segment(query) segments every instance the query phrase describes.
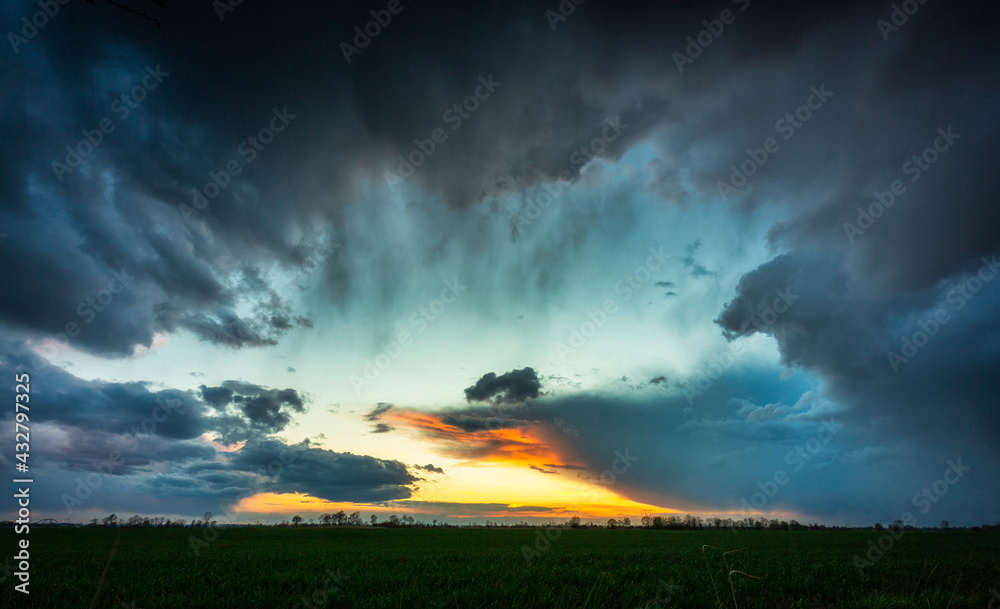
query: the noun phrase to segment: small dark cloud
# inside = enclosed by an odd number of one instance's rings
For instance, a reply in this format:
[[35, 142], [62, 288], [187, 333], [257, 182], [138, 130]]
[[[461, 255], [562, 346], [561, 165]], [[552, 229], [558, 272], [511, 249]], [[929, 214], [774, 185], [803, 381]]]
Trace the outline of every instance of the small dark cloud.
[[700, 239], [698, 239], [685, 247], [685, 255], [681, 260], [687, 270], [692, 277], [702, 277], [715, 275], [715, 273], [708, 270], [703, 266], [695, 261], [694, 253], [701, 247], [702, 243]]
[[297, 370], [293, 367], [289, 366], [288, 368], [287, 366], [287, 372], [291, 373], [295, 373], [296, 371]]
[[499, 376], [492, 372], [488, 373], [480, 378], [475, 385], [465, 389], [465, 393], [467, 401], [490, 401], [509, 404], [522, 403], [539, 396], [541, 384], [537, 374], [534, 369], [527, 367], [522, 369], [511, 371]]
[[582, 470], [584, 471], [588, 469], [584, 466], [569, 464], [551, 464], [547, 463], [543, 465], [549, 468], [571, 470]]
[[269, 435], [284, 430], [291, 421], [291, 412], [302, 413], [306, 411], [304, 398], [294, 389], [272, 389], [240, 381], [227, 381], [216, 387], [201, 386], [200, 391], [203, 400], [225, 415], [222, 417], [229, 425], [223, 425], [222, 439], [227, 442], [245, 440], [254, 435]]
[[378, 403], [376, 407], [364, 416], [363, 420], [376, 423], [370, 427], [370, 432], [375, 434], [386, 433], [393, 430], [395, 428], [385, 423], [377, 422], [382, 415], [392, 409], [393, 405], [386, 403]]
[[443, 469], [435, 466], [431, 464], [429, 464], [422, 466], [415, 466], [416, 469], [427, 471], [432, 473], [443, 474], [445, 473]]
[[362, 418], [366, 421], [377, 421], [381, 415], [393, 408], [392, 404], [384, 403], [378, 403], [376, 407]]
[[557, 474], [557, 472], [556, 471], [548, 470], [545, 469], [531, 464], [530, 469], [532, 469], [538, 471], [544, 474]]

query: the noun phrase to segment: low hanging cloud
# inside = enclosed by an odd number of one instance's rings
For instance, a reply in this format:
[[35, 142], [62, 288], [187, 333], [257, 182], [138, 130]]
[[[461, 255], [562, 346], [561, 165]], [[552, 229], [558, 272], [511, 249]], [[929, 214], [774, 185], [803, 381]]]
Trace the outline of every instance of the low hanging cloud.
[[[33, 382], [32, 399], [46, 404], [46, 417], [33, 428], [37, 471], [49, 482], [39, 489], [38, 509], [65, 517], [66, 496], [78, 498], [77, 509], [131, 510], [144, 513], [200, 514], [208, 502], [229, 501], [260, 492], [303, 493], [331, 501], [388, 501], [408, 498], [417, 479], [402, 462], [323, 449], [307, 441], [292, 445], [273, 436], [291, 425], [295, 416], [305, 412], [308, 399], [294, 388], [279, 389], [233, 380], [191, 391], [155, 388], [149, 383], [124, 383], [82, 379], [51, 365], [43, 382]], [[33, 354], [19, 345], [7, 343], [0, 352], [0, 371], [11, 378], [30, 363]], [[77, 496], [80, 480], [91, 480], [97, 474], [102, 483]], [[207, 435], [234, 447], [225, 453], [204, 439]], [[12, 450], [0, 452], [0, 464], [13, 465]], [[129, 488], [135, 499], [123, 498], [120, 488]], [[13, 412], [0, 416], [9, 423]]]

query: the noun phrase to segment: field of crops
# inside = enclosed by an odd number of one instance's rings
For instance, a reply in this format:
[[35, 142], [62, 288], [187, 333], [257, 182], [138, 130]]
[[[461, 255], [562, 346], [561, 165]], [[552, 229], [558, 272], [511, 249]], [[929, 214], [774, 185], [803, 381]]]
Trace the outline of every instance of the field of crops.
[[[819, 531], [738, 531], [425, 529], [314, 528], [220, 529], [218, 537], [195, 555], [189, 542], [192, 529], [87, 529], [32, 529], [30, 603], [13, 589], [14, 577], [6, 577], [0, 597], [0, 607], [104, 607], [145, 609], [343, 607], [563, 608], [636, 607], [873, 607], [988, 608], [992, 590], [1000, 589], [1000, 534], [908, 531], [860, 575], [854, 557], [865, 555], [879, 535], [873, 532]], [[14, 532], [7, 528], [0, 533], [10, 554], [14, 554]]]

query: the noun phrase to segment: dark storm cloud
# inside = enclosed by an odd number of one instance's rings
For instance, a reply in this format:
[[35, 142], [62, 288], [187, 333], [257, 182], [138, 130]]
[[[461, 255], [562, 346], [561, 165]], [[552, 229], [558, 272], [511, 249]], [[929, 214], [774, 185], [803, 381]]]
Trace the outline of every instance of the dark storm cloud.
[[508, 410], [499, 417], [483, 408], [470, 408], [466, 409], [449, 410], [441, 415], [441, 422], [445, 424], [467, 432], [475, 432], [493, 429], [510, 429], [518, 427], [526, 421], [517, 416], [518, 410]]
[[[882, 426], [899, 434], [901, 439], [943, 446], [960, 438], [991, 444], [1000, 434], [1000, 418], [995, 391], [985, 380], [1000, 373], [1000, 364], [994, 355], [1000, 340], [996, 332], [996, 317], [1000, 300], [1000, 265], [991, 271], [992, 257], [983, 261], [972, 272], [945, 279], [933, 289], [897, 292], [893, 297], [867, 295], [838, 259], [797, 253], [779, 257], [741, 278], [736, 297], [723, 311], [718, 321], [731, 338], [762, 331], [776, 338], [783, 363], [819, 373], [826, 380], [833, 395], [855, 407], [847, 416], [864, 424], [879, 419]], [[790, 291], [796, 302], [765, 326], [778, 290]]]
[[[655, 149], [651, 190], [670, 204], [720, 203], [747, 217], [765, 206], [788, 211], [770, 232], [770, 243], [781, 255], [745, 276], [718, 320], [731, 339], [760, 331], [776, 338], [784, 364], [817, 373], [835, 398], [852, 407], [844, 417], [879, 431], [851, 447], [851, 464], [875, 463], [885, 444], [901, 443], [923, 474], [939, 456], [972, 448], [985, 468], [994, 466], [999, 410], [990, 380], [997, 376], [997, 282], [949, 305], [950, 290], [1000, 249], [1000, 192], [995, 175], [998, 5], [927, 3], [886, 41], [876, 23], [890, 14], [890, 3], [750, 3], [744, 12], [734, 2], [666, 4], [586, 3], [553, 31], [537, 3], [410, 5], [348, 65], [338, 45], [369, 19], [368, 6], [243, 3], [221, 23], [207, 3], [157, 11], [161, 29], [104, 4], [70, 3], [28, 45], [13, 53], [0, 79], [0, 220], [8, 279], [0, 289], [0, 319], [10, 340], [35, 341], [78, 325], [69, 345], [105, 357], [127, 357], [162, 333], [188, 331], [211, 345], [266, 348], [310, 321], [270, 279], [323, 266], [331, 303], [344, 308], [360, 292], [365, 310], [392, 311], [413, 269], [436, 262], [442, 245], [373, 253], [369, 238], [344, 234], [344, 208], [357, 197], [358, 176], [378, 179], [440, 126], [449, 136], [406, 182], [420, 185], [458, 210], [442, 232], [475, 252], [490, 245], [463, 210], [487, 195], [582, 175], [571, 156], [599, 136], [611, 118], [629, 126], [597, 156], [613, 159], [638, 142]], [[583, 399], [558, 404], [582, 432], [595, 438], [598, 420], [617, 444], [580, 446], [598, 472], [610, 452], [648, 432], [652, 469], [636, 468], [632, 492], [675, 494], [692, 503], [729, 501], [746, 476], [767, 476], [781, 457], [743, 466], [745, 451], [728, 458], [681, 437], [666, 455], [653, 442], [678, 425], [673, 412], [642, 410], [643, 419], [614, 400]], [[142, 421], [161, 394], [191, 407], [186, 417], [164, 422], [157, 433], [183, 442], [210, 428], [211, 410], [194, 396], [139, 384], [86, 383], [52, 367], [52, 423], [90, 429], [106, 422], [117, 434]], [[590, 217], [526, 255], [515, 289], [541, 301], [560, 287], [561, 265], [591, 233]], [[833, 479], [856, 495], [791, 491], [787, 504], [830, 515], [862, 499], [870, 472], [830, 463]], [[897, 372], [885, 358], [944, 305], [952, 320]], [[672, 58], [724, 8], [734, 9], [736, 20], [681, 73]], [[58, 179], [51, 168], [105, 118], [115, 126], [78, 168]], [[490, 75], [502, 83], [456, 131], [443, 122], [443, 115]], [[751, 392], [735, 370], [703, 396], [705, 408], [720, 409]], [[719, 189], [771, 137], [781, 145], [735, 192], [723, 197]], [[141, 83], [147, 67], [169, 74], [124, 118], [114, 108], [115, 100]], [[238, 150], [285, 108], [296, 117], [252, 158]], [[776, 126], [824, 85], [833, 95], [790, 133]], [[721, 433], [725, 426], [691, 425], [683, 432], [736, 443], [733, 451], [762, 450], [745, 435]], [[469, 400], [530, 398], [531, 386], [495, 392], [496, 376], [479, 380]], [[214, 180], [221, 192], [190, 218], [177, 211]], [[708, 490], [702, 462], [745, 467]], [[287, 424], [266, 399], [248, 407], [264, 428]], [[901, 497], [917, 480], [903, 469], [880, 474]], [[777, 290], [791, 290], [800, 300], [767, 324]], [[696, 244], [683, 260], [695, 278], [712, 272], [695, 258]], [[790, 429], [768, 420], [765, 437], [786, 443]], [[19, 23], [23, 7], [9, 3], [1, 9], [4, 23]], [[228, 422], [248, 436], [250, 414], [233, 411]], [[883, 203], [896, 179], [907, 189], [888, 210]], [[473, 431], [477, 415], [463, 411], [456, 424]], [[346, 241], [335, 256], [322, 246], [332, 237]], [[940, 130], [959, 134], [935, 149]], [[757, 386], [757, 404], [778, 403]], [[223, 172], [230, 160], [241, 167], [237, 176]], [[607, 220], [626, 224], [625, 212]]]
[[[418, 480], [403, 463], [347, 453], [339, 453], [311, 446], [308, 441], [292, 445], [271, 439], [257, 439], [248, 442], [236, 452], [224, 454], [222, 460], [204, 461], [187, 464], [173, 464], [166, 473], [158, 473], [134, 479], [134, 483], [144, 492], [156, 497], [160, 514], [175, 508], [181, 513], [196, 513], [207, 506], [218, 507], [219, 512], [228, 511], [232, 503], [259, 493], [303, 493], [330, 501], [361, 502], [379, 502], [410, 498], [411, 488]], [[182, 510], [176, 506], [201, 506]]]
[[[150, 434], [173, 440], [192, 440], [211, 428], [211, 416], [204, 403], [189, 392], [169, 389], [158, 389], [150, 382], [129, 382], [123, 383], [81, 379], [56, 366], [49, 366], [44, 382], [36, 382], [32, 389], [32, 397], [46, 404], [45, 423], [84, 433], [95, 432], [122, 435]], [[22, 346], [5, 341], [0, 344], [0, 370], [11, 378], [31, 369], [35, 355]], [[3, 417], [14, 415], [12, 410]]]
[[[295, 389], [273, 389], [240, 381], [227, 381], [217, 387], [203, 386], [198, 393], [173, 390], [152, 391], [148, 384], [84, 381], [54, 366], [43, 382], [32, 384], [32, 402], [46, 403], [46, 417], [35, 428], [36, 465], [49, 481], [39, 506], [48, 510], [64, 509], [66, 495], [72, 496], [87, 476], [100, 475], [103, 483], [82, 497], [86, 509], [104, 506], [113, 511], [128, 503], [114, 489], [125, 488], [156, 499], [156, 503], [134, 508], [145, 513], [200, 513], [205, 501], [233, 501], [259, 492], [306, 493], [332, 501], [386, 501], [410, 497], [416, 477], [400, 462], [318, 448], [307, 441], [292, 446], [269, 436], [286, 428], [293, 414], [304, 412], [305, 400]], [[10, 376], [22, 369], [29, 356], [11, 347], [0, 356], [0, 371]], [[233, 452], [220, 452], [200, 438], [205, 433], [229, 443], [246, 441]], [[12, 453], [5, 450], [0, 460], [10, 465]], [[430, 464], [424, 468], [426, 472], [444, 473]]]
[[221, 412], [219, 419], [227, 422], [219, 428], [224, 441], [228, 443], [247, 439], [253, 436], [274, 434], [283, 431], [291, 422], [293, 414], [306, 412], [305, 400], [296, 390], [289, 388], [283, 390], [266, 388], [255, 384], [238, 381], [227, 381], [216, 387], [200, 386], [200, 393], [203, 400]]
[[499, 404], [515, 404], [524, 402], [538, 397], [541, 386], [538, 376], [534, 369], [528, 367], [522, 369], [510, 371], [499, 376], [492, 372], [485, 374], [472, 386], [464, 390], [467, 401], [492, 401]]
[[[985, 446], [961, 446], [953, 442], [900, 441], [878, 415], [864, 421], [851, 410], [809, 390], [807, 381], [797, 374], [785, 378], [777, 366], [745, 370], [729, 369], [692, 407], [681, 392], [623, 396], [613, 394], [581, 393], [560, 397], [541, 397], [522, 413], [519, 428], [544, 430], [546, 436], [559, 438], [560, 456], [572, 465], [545, 463], [531, 468], [542, 473], [598, 478], [611, 471], [622, 454], [634, 458], [630, 466], [615, 476], [611, 490], [635, 501], [682, 510], [741, 513], [744, 499], [748, 499], [781, 470], [790, 478], [764, 506], [765, 510], [788, 511], [829, 522], [865, 524], [897, 515], [918, 491], [940, 477], [947, 460], [960, 458], [974, 469], [960, 485], [949, 491], [949, 503], [939, 508], [943, 517], [962, 518], [967, 525], [991, 520], [998, 490], [981, 486], [999, 461]], [[468, 458], [490, 455], [501, 446], [479, 446], [479, 452], [469, 451]], [[442, 453], [452, 452], [450, 438], [441, 438]], [[489, 413], [478, 414], [486, 422]]]
[[331, 501], [373, 502], [405, 499], [411, 496], [410, 485], [419, 481], [403, 463], [348, 453], [340, 453], [310, 446], [307, 442], [296, 445], [288, 446], [276, 440], [267, 439], [249, 442], [231, 458], [228, 465], [231, 471], [265, 471], [274, 460], [286, 463], [279, 473], [263, 489], [271, 492], [282, 493], [302, 492]]
[[[457, 207], [466, 207], [487, 194], [526, 187], [565, 173], [575, 181], [583, 164], [570, 161], [574, 152], [613, 158], [667, 124], [704, 124], [687, 115], [721, 84], [719, 70], [749, 71], [788, 61], [815, 29], [851, 12], [843, 2], [806, 9], [789, 3], [750, 7], [725, 33], [725, 44], [715, 45], [683, 75], [676, 72], [670, 55], [729, 3], [688, 3], [653, 9], [642, 3], [585, 6], [553, 31], [540, 4], [516, 1], [490, 6], [454, 3], [409, 7], [348, 64], [339, 46], [370, 19], [369, 7], [243, 5], [220, 20], [210, 6], [172, 6], [155, 12], [161, 28], [115, 7], [70, 4], [12, 58], [3, 78], [3, 138], [0, 224], [10, 236], [4, 244], [21, 254], [8, 262], [8, 273], [19, 278], [17, 289], [3, 288], [0, 311], [5, 324], [32, 334], [55, 334], [77, 318], [77, 305], [102, 290], [115, 272], [125, 270], [136, 278], [72, 343], [76, 347], [106, 356], [128, 356], [136, 345], [149, 346], [155, 333], [185, 330], [212, 344], [237, 348], [273, 346], [294, 327], [309, 327], [310, 321], [274, 295], [270, 280], [246, 281], [244, 263], [293, 273], [326, 258], [320, 243], [338, 235], [344, 203], [354, 196], [355, 174], [382, 176], [440, 126], [449, 136], [410, 178]], [[106, 118], [114, 127], [72, 172], [58, 177], [51, 167]], [[443, 116], [491, 75], [502, 84], [454, 131]], [[348, 244], [326, 271], [333, 293], [342, 297], [357, 288], [350, 257], [360, 253]], [[262, 149], [249, 145], [249, 138], [271, 125], [274, 110], [295, 116]], [[158, 75], [156, 85], [123, 113], [121, 97], [143, 83], [148, 68]], [[599, 150], [591, 145], [616, 118], [629, 126]], [[220, 193], [195, 206], [195, 193], [219, 187]], [[12, 5], [2, 15], [13, 24], [24, 15]], [[199, 213], [186, 218], [177, 209], [183, 203]], [[238, 313], [243, 301], [255, 306], [252, 316]], [[224, 171], [232, 160], [241, 169], [237, 176]], [[726, 117], [712, 116], [713, 123], [724, 129]], [[396, 276], [386, 264], [387, 283]]]

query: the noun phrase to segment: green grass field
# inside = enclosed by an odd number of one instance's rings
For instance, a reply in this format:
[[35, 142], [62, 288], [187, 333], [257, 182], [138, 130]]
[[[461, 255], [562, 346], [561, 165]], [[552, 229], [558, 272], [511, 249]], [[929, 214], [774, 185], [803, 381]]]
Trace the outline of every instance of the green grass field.
[[[196, 557], [188, 544], [192, 529], [94, 529], [32, 529], [30, 602], [13, 590], [14, 577], [7, 577], [0, 593], [0, 607], [90, 607], [106, 566], [108, 572], [94, 607], [143, 609], [343, 607], [563, 608], [714, 607], [835, 607], [989, 607], [991, 589], [1000, 589], [1000, 535], [957, 532], [908, 532], [861, 577], [853, 556], [865, 554], [876, 533], [829, 531], [742, 531], [564, 530], [528, 563], [521, 546], [535, 548], [541, 531], [490, 529], [220, 529], [220, 536]], [[14, 530], [4, 529], [5, 549], [15, 546]], [[723, 556], [723, 549], [701, 549], [704, 544], [737, 551]], [[728, 567], [756, 577], [733, 574], [731, 589]]]

